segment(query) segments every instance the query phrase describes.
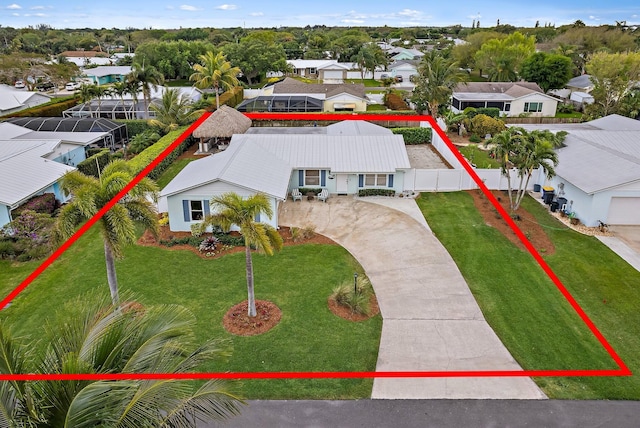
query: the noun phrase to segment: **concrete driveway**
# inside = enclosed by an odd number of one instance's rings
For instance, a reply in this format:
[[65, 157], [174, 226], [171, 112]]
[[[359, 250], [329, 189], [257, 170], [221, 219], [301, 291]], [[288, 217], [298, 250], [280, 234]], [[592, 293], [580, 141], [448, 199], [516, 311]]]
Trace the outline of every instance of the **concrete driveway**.
[[640, 271], [640, 226], [630, 226], [617, 225], [615, 226], [610, 226], [609, 231], [613, 233], [613, 236], [597, 236], [597, 238], [615, 252], [637, 270]]
[[[289, 200], [282, 204], [279, 211], [280, 225], [303, 227], [310, 224], [316, 225], [316, 231], [331, 238], [347, 249], [363, 266], [375, 290], [383, 319], [383, 325], [376, 371], [431, 371], [522, 370], [486, 322], [467, 285], [449, 254], [431, 232], [414, 200], [397, 198], [356, 198], [349, 196], [338, 197], [333, 196], [325, 203], [314, 201], [293, 202]], [[521, 399], [535, 399], [546, 398], [530, 378], [375, 378], [371, 398], [398, 399], [458, 398]]]

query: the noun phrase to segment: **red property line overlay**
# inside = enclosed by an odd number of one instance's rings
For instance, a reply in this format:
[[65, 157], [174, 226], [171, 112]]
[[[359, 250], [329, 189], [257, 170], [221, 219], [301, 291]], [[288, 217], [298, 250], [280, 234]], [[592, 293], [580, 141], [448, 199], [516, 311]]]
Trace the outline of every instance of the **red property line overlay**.
[[[426, 121], [441, 138], [528, 250], [618, 366], [619, 370], [539, 370], [455, 371], [402, 371], [380, 372], [242, 372], [220, 373], [148, 373], [72, 374], [24, 374], [0, 375], [0, 380], [27, 381], [44, 380], [48, 381], [61, 380], [148, 380], [243, 379], [378, 378], [432, 378], [485, 377], [586, 377], [629, 376], [633, 374], [613, 348], [511, 218], [498, 202], [471, 166], [451, 142], [432, 117], [420, 115], [403, 116], [393, 115], [297, 114], [267, 113], [247, 113], [247, 118], [254, 119], [323, 121], [363, 120], [374, 121]], [[126, 194], [134, 187], [212, 114], [205, 113], [144, 169], [119, 193], [81, 227], [18, 286], [0, 302], [0, 308], [4, 308], [56, 260]]]

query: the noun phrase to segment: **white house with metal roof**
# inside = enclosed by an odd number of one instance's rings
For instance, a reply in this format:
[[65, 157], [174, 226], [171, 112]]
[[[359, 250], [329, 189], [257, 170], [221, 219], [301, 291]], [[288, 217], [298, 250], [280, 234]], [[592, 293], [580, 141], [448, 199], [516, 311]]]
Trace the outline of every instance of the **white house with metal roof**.
[[526, 115], [548, 117], [555, 116], [558, 102], [556, 98], [545, 94], [537, 84], [532, 82], [469, 82], [458, 84], [452, 93], [452, 111], [461, 113], [466, 107], [481, 108], [499, 108], [500, 115], [513, 116]]
[[[199, 222], [209, 213], [209, 201], [213, 196], [228, 192], [235, 192], [245, 197], [260, 192], [266, 194], [270, 201], [274, 214], [272, 219], [263, 218], [259, 220], [278, 227], [277, 208], [293, 188], [326, 188], [330, 194], [356, 194], [361, 189], [372, 188], [389, 189], [402, 192], [404, 185], [404, 172], [411, 168], [402, 136], [372, 130], [368, 125], [360, 128], [349, 125], [341, 125], [330, 134], [302, 133], [267, 134], [251, 133], [233, 135], [228, 150], [190, 163], [161, 191], [160, 211], [166, 210], [169, 214], [170, 229], [174, 231], [189, 231], [192, 224]], [[367, 135], [357, 135], [364, 131]]]
[[612, 115], [572, 127], [566, 126], [561, 128], [569, 133], [564, 141], [566, 146], [557, 151], [559, 161], [554, 178], [546, 183], [539, 182], [553, 187], [557, 195], [567, 199], [567, 210], [574, 212], [581, 222], [588, 226], [597, 226], [599, 220], [607, 224], [622, 225], [640, 225], [640, 121], [617, 115]]
[[67, 199], [60, 190], [58, 182], [63, 174], [75, 169], [75, 165], [86, 159], [85, 152], [86, 147], [94, 142], [105, 138], [108, 132], [48, 132], [36, 131], [6, 122], [0, 124], [0, 227], [12, 220], [11, 212], [34, 196], [46, 193], [53, 193], [62, 203]]
[[51, 101], [51, 97], [47, 95], [38, 92], [15, 88], [4, 84], [0, 84], [0, 115], [5, 115], [43, 104]]

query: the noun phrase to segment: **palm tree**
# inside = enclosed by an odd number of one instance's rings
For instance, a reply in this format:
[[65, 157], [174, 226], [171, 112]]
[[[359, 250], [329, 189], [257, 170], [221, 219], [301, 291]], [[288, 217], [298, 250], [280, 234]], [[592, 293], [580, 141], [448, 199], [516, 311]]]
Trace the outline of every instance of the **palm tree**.
[[152, 104], [150, 108], [155, 114], [155, 119], [148, 121], [151, 125], [159, 127], [163, 132], [167, 133], [181, 126], [192, 122], [203, 112], [200, 110], [193, 110], [191, 101], [185, 94], [181, 94], [178, 89], [174, 88], [165, 90], [160, 104]]
[[105, 97], [109, 96], [112, 92], [110, 87], [101, 85], [94, 85], [92, 89], [93, 89], [93, 94], [96, 99], [97, 97], [98, 107], [98, 117], [102, 117], [102, 113], [101, 108], [102, 98]]
[[267, 224], [256, 221], [257, 216], [266, 215], [269, 219], [274, 214], [268, 199], [264, 194], [258, 193], [246, 199], [235, 193], [230, 192], [212, 198], [211, 203], [214, 214], [207, 217], [204, 222], [205, 226], [209, 224], [220, 226], [223, 230], [229, 230], [233, 224], [239, 228], [244, 238], [245, 246], [246, 273], [248, 293], [248, 315], [252, 317], [256, 316], [253, 269], [251, 250], [252, 246], [270, 255], [282, 248], [283, 242], [281, 237], [275, 229]]
[[[114, 259], [123, 257], [123, 249], [125, 245], [134, 243], [136, 239], [136, 224], [140, 225], [156, 234], [158, 229], [157, 216], [154, 206], [146, 197], [150, 194], [155, 198], [157, 194], [157, 187], [151, 179], [143, 178], [132, 190], [108, 211], [99, 221], [104, 243], [104, 247], [107, 277], [112, 299], [114, 305], [118, 305], [118, 286]], [[57, 221], [56, 233], [59, 239], [65, 239], [72, 235], [79, 224], [92, 217], [124, 188], [136, 176], [124, 160], [116, 160], [107, 165], [98, 178], [85, 175], [78, 171], [73, 171], [64, 175], [61, 180], [61, 187], [65, 194], [72, 194], [73, 198], [60, 212]]]
[[458, 84], [467, 80], [466, 73], [461, 72], [456, 62], [446, 59], [435, 50], [423, 57], [419, 70], [419, 74], [412, 98], [412, 101], [419, 107], [427, 107], [429, 114], [435, 117], [438, 117], [438, 107], [449, 102], [454, 89]]
[[127, 77], [130, 82], [135, 83], [141, 89], [145, 103], [145, 111], [148, 118], [149, 110], [151, 89], [155, 89], [164, 82], [164, 77], [154, 66], [145, 66], [144, 64], [134, 63], [131, 72]]
[[94, 85], [82, 84], [78, 91], [81, 101], [88, 109], [91, 117], [93, 117], [93, 114], [91, 106], [91, 102], [94, 97], [94, 88], [93, 90]]
[[189, 80], [194, 81], [197, 88], [202, 89], [213, 88], [216, 96], [216, 109], [219, 109], [219, 89], [222, 88], [226, 90], [233, 88], [239, 84], [237, 76], [240, 72], [239, 67], [232, 67], [222, 52], [215, 54], [209, 50], [206, 54], [199, 56], [201, 64], [194, 64], [192, 68], [196, 71], [190, 76]]
[[128, 92], [132, 95], [133, 107], [132, 115], [131, 119], [137, 119], [138, 100], [138, 96], [140, 88], [140, 83], [129, 80], [125, 81], [127, 88]]
[[[38, 374], [187, 373], [197, 369], [204, 362], [228, 356], [226, 342], [213, 340], [201, 344], [195, 343], [193, 331], [197, 321], [188, 310], [176, 305], [157, 306], [138, 309], [132, 305], [119, 308], [106, 304], [105, 299], [90, 301], [79, 299], [66, 306], [63, 323], [45, 325], [46, 350], [13, 335], [11, 328], [0, 321], [0, 374], [34, 373]], [[112, 381], [75, 380], [71, 381], [0, 381], [0, 426], [27, 426], [34, 427], [57, 426], [153, 427], [168, 426], [195, 427], [197, 422], [221, 421], [238, 414], [241, 401], [227, 390], [225, 384], [218, 380], [212, 380], [195, 389], [195, 384], [189, 381], [132, 379]]]
[[122, 104], [123, 111], [124, 113], [125, 119], [129, 119], [128, 111], [125, 104], [124, 95], [129, 94], [130, 92], [130, 85], [125, 81], [119, 81], [114, 83], [112, 87], [111, 94], [119, 97]]
[[490, 152], [500, 164], [501, 173], [507, 178], [508, 188], [508, 193], [511, 209], [514, 205], [512, 192], [511, 177], [510, 171], [512, 164], [510, 161], [510, 157], [515, 150], [516, 144], [513, 138], [512, 130], [515, 128], [511, 128], [495, 135], [490, 139], [485, 142], [485, 146], [489, 145], [493, 145]]

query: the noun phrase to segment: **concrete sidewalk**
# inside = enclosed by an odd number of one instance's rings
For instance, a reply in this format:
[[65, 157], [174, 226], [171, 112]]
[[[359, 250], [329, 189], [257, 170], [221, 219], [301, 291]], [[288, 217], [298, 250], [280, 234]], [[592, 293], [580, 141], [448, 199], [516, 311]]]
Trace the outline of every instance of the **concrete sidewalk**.
[[[384, 321], [376, 371], [456, 371], [521, 370], [484, 319], [465, 281], [447, 251], [433, 235], [413, 199], [332, 197], [325, 203], [314, 201], [286, 202], [281, 205], [279, 213], [280, 224], [301, 227], [310, 224], [316, 225], [316, 231], [331, 238], [347, 249], [362, 265], [373, 284]], [[533, 399], [546, 398], [530, 378], [495, 378], [375, 378], [372, 398], [404, 399], [451, 398]]]

